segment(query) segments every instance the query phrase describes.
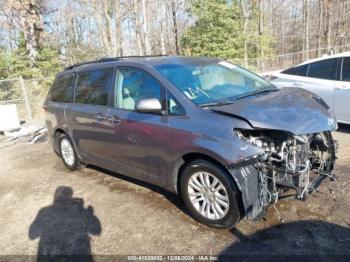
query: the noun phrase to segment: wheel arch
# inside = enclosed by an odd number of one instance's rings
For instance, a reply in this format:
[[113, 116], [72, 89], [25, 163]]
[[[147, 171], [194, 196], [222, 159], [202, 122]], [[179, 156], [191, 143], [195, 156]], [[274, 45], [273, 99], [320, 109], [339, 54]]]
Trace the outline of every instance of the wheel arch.
[[175, 190], [179, 197], [181, 197], [181, 185], [180, 187], [181, 176], [186, 165], [191, 162], [197, 160], [204, 160], [211, 163], [215, 165], [224, 171], [235, 187], [235, 191], [237, 192], [240, 216], [243, 218], [245, 214], [243, 201], [242, 198], [242, 193], [238, 186], [236, 181], [233, 177], [231, 173], [229, 171], [228, 167], [218, 160], [208, 155], [202, 153], [194, 152], [189, 152], [191, 153], [187, 153], [182, 156], [177, 169], [176, 170], [176, 174], [174, 183], [175, 187]]
[[83, 158], [81, 156], [76, 144], [74, 140], [69, 133], [69, 131], [64, 129], [65, 128], [56, 128], [54, 132], [54, 144], [55, 152], [59, 155], [60, 155], [59, 144], [58, 146], [59, 136], [57, 135], [63, 135], [63, 134], [67, 136], [70, 140], [78, 157], [81, 162], [84, 162]]
[[62, 128], [59, 128], [55, 129], [54, 135], [59, 134], [57, 133], [62, 134], [67, 134], [68, 136], [68, 132]]
[[60, 137], [63, 133], [64, 134], [69, 136], [68, 132], [62, 128], [56, 128], [54, 131], [52, 136], [53, 140], [54, 150], [56, 153], [56, 154], [60, 155], [58, 142], [59, 140], [59, 135]]
[[190, 152], [181, 156], [181, 158], [175, 166], [174, 174], [173, 179], [173, 185], [175, 185], [175, 190], [180, 196], [180, 181], [183, 171], [187, 164], [195, 160], [204, 160], [216, 165], [221, 168], [234, 183], [236, 183], [235, 182], [227, 168], [220, 160], [216, 159], [215, 158], [204, 153], [194, 152]]

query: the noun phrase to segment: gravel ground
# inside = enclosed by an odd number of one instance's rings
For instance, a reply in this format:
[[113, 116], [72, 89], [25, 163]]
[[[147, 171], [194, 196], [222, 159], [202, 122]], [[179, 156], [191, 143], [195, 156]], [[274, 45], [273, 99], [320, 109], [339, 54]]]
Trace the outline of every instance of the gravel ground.
[[0, 255], [16, 255], [57, 254], [130, 255], [181, 255], [270, 254], [346, 254], [350, 255], [350, 194], [349, 190], [350, 154], [350, 127], [341, 126], [334, 135], [339, 142], [339, 148], [336, 175], [340, 178], [335, 182], [326, 180], [317, 191], [305, 201], [283, 200], [279, 201], [276, 206], [283, 220], [279, 219], [276, 210], [271, 206], [266, 219], [255, 222], [243, 220], [233, 230], [218, 230], [207, 227], [193, 220], [188, 214], [182, 203], [174, 196], [156, 187], [127, 178], [117, 174], [95, 168], [84, 168], [75, 172], [68, 171], [46, 141], [32, 145], [24, 142], [4, 142], [4, 137], [0, 143]]

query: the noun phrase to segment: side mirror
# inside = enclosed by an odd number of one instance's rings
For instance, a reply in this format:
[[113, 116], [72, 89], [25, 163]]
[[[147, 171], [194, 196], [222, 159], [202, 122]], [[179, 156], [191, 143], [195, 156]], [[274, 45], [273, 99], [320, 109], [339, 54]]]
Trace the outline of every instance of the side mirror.
[[160, 102], [157, 98], [143, 98], [145, 99], [141, 99], [137, 102], [135, 107], [137, 112], [144, 113], [150, 113], [157, 114], [161, 114], [162, 108], [162, 106]]

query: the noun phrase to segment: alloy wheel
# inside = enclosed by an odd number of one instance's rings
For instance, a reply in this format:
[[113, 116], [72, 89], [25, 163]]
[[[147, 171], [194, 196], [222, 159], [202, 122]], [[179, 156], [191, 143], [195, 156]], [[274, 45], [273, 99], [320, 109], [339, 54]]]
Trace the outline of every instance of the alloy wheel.
[[61, 150], [61, 154], [63, 159], [66, 163], [67, 165], [72, 166], [74, 163], [75, 159], [74, 150], [69, 140], [65, 138], [64, 137], [61, 141], [60, 146]]
[[188, 190], [189, 198], [194, 208], [203, 216], [209, 219], [214, 220], [218, 220], [224, 217], [227, 213], [229, 209], [229, 199], [227, 191], [225, 187], [222, 182], [209, 172], [195, 172], [190, 178], [188, 184]]

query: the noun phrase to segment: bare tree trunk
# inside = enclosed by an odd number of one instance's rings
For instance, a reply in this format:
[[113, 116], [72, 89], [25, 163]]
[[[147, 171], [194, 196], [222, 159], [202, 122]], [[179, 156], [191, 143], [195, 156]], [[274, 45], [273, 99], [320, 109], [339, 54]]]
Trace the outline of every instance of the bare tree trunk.
[[163, 25], [161, 25], [161, 29], [159, 30], [161, 30], [160, 35], [161, 49], [161, 53], [162, 55], [166, 55], [165, 44], [165, 40], [163, 30]]
[[325, 34], [326, 34], [327, 52], [330, 53], [331, 51], [331, 24], [332, 26], [331, 9], [330, 2], [329, 0], [325, 0], [326, 7], [325, 5], [326, 13], [326, 29]]
[[344, 0], [340, 0], [333, 4], [333, 15], [338, 19], [334, 19], [332, 31], [333, 33], [333, 51], [336, 52], [342, 52], [343, 37], [344, 37], [343, 29], [344, 23], [346, 20], [346, 16], [343, 16], [344, 10], [346, 10], [346, 6], [345, 5]]
[[345, 5], [346, 7], [345, 0], [342, 0], [340, 6], [340, 10], [339, 10], [341, 14], [340, 17], [341, 25], [340, 34], [340, 52], [344, 52], [343, 48], [344, 43], [344, 39], [346, 30], [346, 20], [347, 22], [346, 15], [346, 11]]
[[150, 47], [149, 35], [148, 28], [148, 17], [146, 9], [146, 5], [145, 1], [147, 0], [141, 0], [142, 4], [142, 8], [143, 22], [144, 33], [145, 45], [145, 51], [146, 55], [150, 55], [151, 52]]
[[103, 46], [103, 50], [104, 50], [106, 55], [109, 55], [109, 46], [108, 41], [106, 35], [105, 33], [104, 35], [104, 29], [102, 23], [102, 18], [99, 12], [99, 6], [100, 2], [98, 1], [96, 1], [94, 5], [94, 16], [96, 17], [97, 21], [98, 34], [100, 41], [101, 42]]
[[103, 4], [104, 15], [106, 26], [106, 37], [108, 45], [107, 51], [108, 49], [108, 55], [111, 56], [115, 54], [116, 54], [115, 42], [112, 38], [113, 32], [111, 20], [108, 3], [110, 2], [108, 1], [104, 1]]
[[120, 2], [120, 0], [115, 0], [114, 4], [115, 6], [115, 21], [116, 39], [116, 48], [117, 50], [116, 55], [121, 56], [123, 56], [123, 39], [122, 20], [122, 12]]
[[172, 0], [171, 5], [172, 14], [173, 22], [174, 31], [175, 45], [175, 49], [176, 55], [178, 55], [180, 54], [179, 43], [179, 38], [177, 25], [177, 21], [175, 5], [175, 0]]
[[20, 15], [19, 19], [22, 29], [25, 41], [26, 51], [27, 49], [27, 54], [31, 67], [34, 67], [38, 53], [38, 49], [41, 47], [42, 39], [43, 25], [43, 21], [42, 14], [36, 0], [20, 0], [19, 11]]
[[260, 72], [263, 72], [263, 60], [262, 62], [263, 54], [262, 43], [263, 27], [263, 23], [262, 6], [262, 2], [263, 1], [259, 0], [258, 4], [259, 12], [259, 28], [260, 44]]
[[[166, 54], [165, 45], [164, 27], [164, 20], [162, 16], [164, 11], [165, 13], [166, 11], [165, 4], [163, 4], [162, 0], [160, 2], [157, 0], [156, 1], [156, 7], [158, 7], [158, 10], [157, 15], [159, 19], [159, 23], [160, 27], [159, 30], [160, 44], [161, 50], [161, 54], [164, 55]], [[158, 5], [161, 3], [161, 6]]]
[[138, 53], [141, 57], [144, 53], [143, 48], [142, 36], [141, 29], [141, 24], [139, 12], [140, 8], [139, 7], [139, 0], [135, 0], [133, 3], [135, 20], [135, 32], [137, 40], [138, 52]]
[[244, 18], [243, 28], [244, 42], [244, 61], [245, 67], [248, 67], [248, 57], [247, 40], [247, 29], [249, 17], [249, 15], [246, 9], [245, 3], [247, 3], [243, 0], [241, 0], [241, 6]]
[[321, 56], [322, 51], [321, 50], [323, 35], [324, 31], [323, 27], [324, 21], [324, 13], [323, 4], [323, 0], [319, 0], [319, 17], [318, 30], [317, 47], [317, 56]]
[[308, 4], [308, 0], [303, 0], [303, 17], [304, 29], [303, 46], [304, 56], [304, 60], [308, 60], [309, 58], [309, 23]]

